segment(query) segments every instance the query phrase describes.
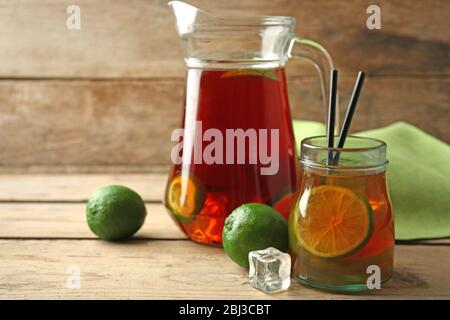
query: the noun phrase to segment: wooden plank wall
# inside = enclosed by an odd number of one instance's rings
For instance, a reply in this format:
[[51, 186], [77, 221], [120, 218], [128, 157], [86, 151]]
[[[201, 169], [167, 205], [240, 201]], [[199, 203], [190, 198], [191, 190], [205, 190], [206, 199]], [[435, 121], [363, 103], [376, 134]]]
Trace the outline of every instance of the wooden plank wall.
[[[170, 132], [179, 125], [182, 109], [184, 65], [171, 14], [164, 0], [75, 0], [32, 0], [24, 1], [0, 0], [0, 170], [17, 172], [40, 171], [93, 171], [107, 168], [111, 171], [139, 171], [168, 165], [170, 152]], [[319, 40], [329, 49], [341, 73], [341, 104], [345, 106], [357, 71], [363, 69], [369, 74], [353, 129], [358, 130], [378, 127], [401, 120], [410, 122], [445, 141], [450, 142], [450, 117], [449, 94], [450, 2], [446, 0], [377, 0], [382, 10], [382, 30], [366, 29], [367, 8], [373, 0], [233, 0], [223, 1], [191, 0], [195, 4], [220, 14], [273, 15], [292, 15], [297, 17], [297, 34]], [[298, 62], [289, 62], [288, 67], [290, 100], [294, 118], [323, 120], [323, 112], [319, 106], [319, 88], [313, 68]], [[82, 30], [76, 31], [66, 29], [66, 7], [73, 2], [81, 7]]]

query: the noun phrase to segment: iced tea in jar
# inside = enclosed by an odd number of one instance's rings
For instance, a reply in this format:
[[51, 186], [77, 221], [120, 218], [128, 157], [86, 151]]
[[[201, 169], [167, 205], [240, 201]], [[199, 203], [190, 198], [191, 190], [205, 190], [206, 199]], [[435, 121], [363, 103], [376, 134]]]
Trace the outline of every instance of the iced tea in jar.
[[349, 136], [346, 141], [345, 148], [327, 148], [327, 137], [321, 136], [308, 138], [302, 141], [300, 163], [301, 163], [300, 180], [296, 196], [296, 200], [290, 215], [289, 224], [290, 252], [294, 259], [293, 273], [300, 283], [319, 288], [337, 291], [359, 291], [368, 289], [368, 278], [375, 274], [369, 281], [379, 281], [378, 286], [389, 279], [393, 273], [394, 250], [394, 226], [392, 209], [386, 184], [386, 144], [382, 141], [370, 138]]

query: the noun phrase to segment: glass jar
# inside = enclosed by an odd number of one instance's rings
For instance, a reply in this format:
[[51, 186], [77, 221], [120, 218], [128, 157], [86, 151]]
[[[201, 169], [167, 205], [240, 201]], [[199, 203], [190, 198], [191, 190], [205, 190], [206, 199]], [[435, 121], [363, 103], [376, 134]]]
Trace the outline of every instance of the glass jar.
[[346, 139], [345, 148], [328, 148], [325, 135], [304, 139], [301, 144], [301, 164], [299, 184], [294, 205], [290, 215], [289, 226], [290, 253], [293, 257], [293, 273], [300, 283], [323, 289], [338, 291], [359, 291], [379, 287], [391, 277], [393, 271], [394, 251], [394, 226], [392, 208], [386, 184], [386, 145], [383, 141], [369, 138], [350, 136]]

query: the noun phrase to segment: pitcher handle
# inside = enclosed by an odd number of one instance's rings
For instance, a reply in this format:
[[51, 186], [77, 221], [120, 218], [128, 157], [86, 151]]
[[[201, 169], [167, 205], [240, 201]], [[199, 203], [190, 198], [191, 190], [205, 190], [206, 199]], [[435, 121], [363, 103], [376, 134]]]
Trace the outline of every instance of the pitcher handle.
[[[321, 83], [321, 91], [325, 114], [325, 123], [327, 123], [326, 119], [328, 112], [328, 107], [330, 92], [331, 71], [334, 67], [334, 65], [331, 57], [325, 48], [319, 43], [313, 40], [301, 37], [296, 37], [292, 40], [289, 52], [289, 57], [297, 57], [306, 59], [314, 64], [318, 72]], [[339, 104], [337, 98], [336, 105], [336, 120], [335, 122], [336, 126], [335, 130], [338, 130], [339, 116]], [[293, 52], [294, 47], [298, 53]]]

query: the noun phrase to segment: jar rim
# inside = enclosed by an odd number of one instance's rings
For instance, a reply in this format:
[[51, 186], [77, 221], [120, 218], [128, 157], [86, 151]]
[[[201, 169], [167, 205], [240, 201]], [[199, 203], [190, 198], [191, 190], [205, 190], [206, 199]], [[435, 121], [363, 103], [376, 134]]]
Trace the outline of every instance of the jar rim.
[[364, 147], [342, 148], [333, 147], [332, 149], [331, 147], [315, 145], [307, 142], [314, 139], [323, 138], [327, 139], [327, 135], [316, 135], [318, 136], [313, 136], [305, 138], [301, 141], [301, 148], [306, 147], [311, 149], [327, 151], [346, 152], [360, 152], [374, 150], [382, 148], [386, 148], [387, 146], [385, 142], [379, 139], [368, 137], [358, 136], [354, 135], [350, 135], [346, 138], [356, 139], [362, 141], [366, 140], [377, 144], [373, 146]]
[[[384, 170], [388, 162], [386, 158], [386, 152], [387, 146], [385, 142], [379, 139], [367, 137], [350, 135], [347, 138], [345, 143], [351, 147], [337, 148], [331, 148], [327, 146], [327, 136], [322, 135], [305, 138], [301, 141], [301, 148], [300, 161], [303, 166], [313, 168], [322, 169], [362, 171], [377, 171]], [[335, 143], [337, 146], [337, 138], [335, 138]]]

